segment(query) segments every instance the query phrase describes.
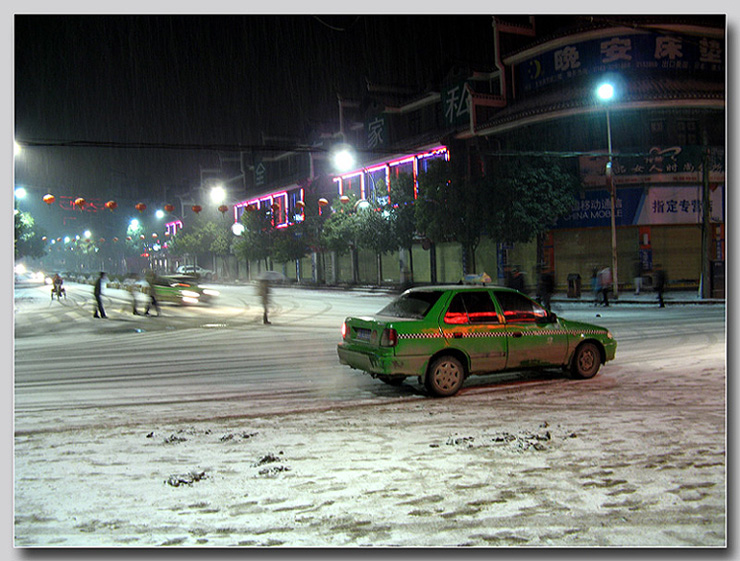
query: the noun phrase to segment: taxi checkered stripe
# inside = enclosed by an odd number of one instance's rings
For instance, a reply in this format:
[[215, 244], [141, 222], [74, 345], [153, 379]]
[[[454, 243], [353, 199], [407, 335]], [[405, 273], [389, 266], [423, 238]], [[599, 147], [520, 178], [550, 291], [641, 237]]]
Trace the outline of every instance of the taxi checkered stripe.
[[[515, 333], [520, 336], [564, 335], [562, 334], [573, 335], [587, 335], [606, 334], [606, 331], [600, 330], [543, 330], [533, 331], [505, 331], [499, 330], [488, 332], [480, 332], [466, 333], [464, 332], [460, 335], [464, 338], [484, 337], [488, 338], [505, 337], [512, 337]], [[453, 334], [449, 332], [445, 333], [436, 333], [406, 334], [398, 334], [398, 339], [422, 339], [445, 338], [453, 338]]]

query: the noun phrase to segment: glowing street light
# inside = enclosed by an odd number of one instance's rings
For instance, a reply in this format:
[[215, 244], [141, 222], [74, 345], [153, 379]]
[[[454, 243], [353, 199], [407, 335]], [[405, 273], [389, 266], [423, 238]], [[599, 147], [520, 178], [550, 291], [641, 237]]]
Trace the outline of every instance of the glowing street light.
[[226, 198], [226, 190], [220, 185], [212, 187], [210, 193], [210, 197], [213, 203], [218, 204], [223, 203]]
[[351, 170], [355, 165], [356, 160], [353, 148], [346, 144], [340, 144], [335, 146], [332, 152], [331, 158], [335, 168], [342, 173]]
[[606, 81], [598, 86], [596, 92], [598, 99], [602, 101], [604, 105], [606, 113], [608, 149], [608, 159], [605, 172], [607, 187], [610, 194], [611, 212], [611, 235], [612, 257], [612, 270], [613, 292], [615, 298], [618, 298], [618, 268], [615, 213], [616, 205], [616, 192], [613, 179], [613, 173], [612, 136], [611, 132], [609, 104], [615, 96], [615, 87]]

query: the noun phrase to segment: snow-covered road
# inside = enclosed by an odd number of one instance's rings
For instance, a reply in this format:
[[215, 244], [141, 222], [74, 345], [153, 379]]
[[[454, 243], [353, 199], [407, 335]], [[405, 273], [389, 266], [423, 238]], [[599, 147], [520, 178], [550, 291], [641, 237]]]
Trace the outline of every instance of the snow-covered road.
[[[318, 331], [307, 329], [299, 318], [309, 310], [296, 305], [270, 333], [255, 327], [242, 354], [246, 364], [287, 349], [248, 380], [236, 375], [238, 368], [223, 356], [209, 381], [182, 378], [187, 391], [177, 391], [177, 379], [160, 362], [151, 379], [79, 374], [74, 384], [45, 375], [35, 380], [22, 364], [16, 378], [25, 384], [17, 393], [15, 449], [15, 544], [19, 546], [365, 546], [724, 546], [726, 542], [726, 376], [724, 306], [658, 310], [638, 307], [598, 311], [576, 306], [561, 311], [564, 316], [600, 323], [612, 329], [620, 343], [616, 360], [592, 380], [576, 381], [552, 374], [493, 375], [471, 379], [458, 397], [430, 400], [413, 384], [394, 389], [336, 364], [333, 352], [337, 337], [329, 327], [353, 299], [327, 295], [333, 301], [326, 324], [315, 314]], [[157, 332], [154, 341], [201, 338], [201, 348], [211, 360], [226, 352], [228, 345], [212, 348], [218, 339], [233, 342], [238, 333], [226, 326]], [[104, 341], [116, 341], [137, 371], [128, 334], [83, 339], [103, 356]], [[16, 341], [16, 362], [32, 361], [33, 337]], [[280, 372], [270, 393], [270, 370]], [[205, 392], [188, 404], [187, 392]], [[375, 310], [382, 297], [367, 297]], [[182, 363], [194, 360], [198, 353], [185, 354]], [[33, 383], [42, 392], [34, 398]]]

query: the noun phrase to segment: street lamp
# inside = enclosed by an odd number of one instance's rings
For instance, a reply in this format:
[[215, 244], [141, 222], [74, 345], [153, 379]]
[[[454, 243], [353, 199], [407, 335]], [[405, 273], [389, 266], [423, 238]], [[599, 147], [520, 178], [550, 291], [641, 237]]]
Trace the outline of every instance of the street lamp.
[[340, 173], [348, 171], [354, 167], [356, 159], [355, 156], [354, 151], [350, 145], [346, 144], [337, 144], [332, 150], [332, 160], [335, 167]]
[[599, 100], [603, 102], [606, 113], [608, 144], [608, 159], [605, 172], [607, 188], [610, 194], [611, 216], [611, 237], [612, 259], [612, 269], [613, 289], [614, 299], [618, 298], [618, 268], [617, 249], [615, 212], [616, 208], [616, 190], [614, 185], [612, 163], [613, 165], [612, 144], [612, 140], [609, 105], [615, 94], [615, 89], [613, 85], [609, 83], [603, 83], [598, 86], [596, 92]]
[[226, 198], [226, 191], [220, 184], [211, 188], [210, 195], [212, 202], [216, 204], [222, 204]]

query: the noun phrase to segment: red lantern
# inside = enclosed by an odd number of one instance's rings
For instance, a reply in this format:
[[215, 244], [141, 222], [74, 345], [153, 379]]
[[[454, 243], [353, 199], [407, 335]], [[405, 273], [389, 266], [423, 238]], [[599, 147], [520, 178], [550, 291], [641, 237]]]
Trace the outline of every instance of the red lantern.
[[305, 203], [301, 200], [300, 200], [296, 202], [296, 206], [302, 209], [305, 207]]
[[112, 200], [105, 202], [105, 207], [108, 209], [112, 211], [117, 208], [117, 202], [113, 200]]
[[193, 205], [191, 208], [193, 212], [195, 212], [197, 215], [200, 211], [201, 213], [202, 208], [200, 205]]
[[350, 199], [347, 195], [342, 195], [340, 198], [340, 202], [345, 203], [343, 204], [349, 203]]
[[141, 240], [145, 240], [146, 238], [147, 237], [143, 234], [141, 234], [140, 237]]
[[99, 239], [99, 243], [105, 243], [105, 238], [100, 237], [102, 238]]
[[143, 203], [137, 203], [135, 206], [135, 207], [139, 212], [143, 212], [146, 208], [146, 205]]
[[52, 194], [48, 194], [43, 197], [43, 201], [47, 204], [50, 205], [54, 203], [55, 199], [55, 198]]
[[115, 237], [111, 240], [115, 243], [117, 243], [119, 240], [119, 238]]
[[220, 205], [218, 208], [219, 211], [223, 214], [228, 211], [228, 208], [230, 208], [226, 205]]
[[318, 201], [318, 205], [321, 207], [327, 206], [329, 204], [328, 200], [324, 198], [320, 198]]
[[169, 213], [172, 213], [174, 210], [174, 205], [170, 204], [165, 204], [164, 206], [164, 210]]
[[132, 237], [131, 236], [127, 236], [126, 239], [128, 241], [132, 241]]
[[157, 233], [153, 233], [152, 236], [152, 238], [156, 239], [158, 237]]
[[77, 198], [74, 202], [74, 204], [77, 208], [84, 209], [86, 203], [85, 199], [80, 197], [81, 198]]

